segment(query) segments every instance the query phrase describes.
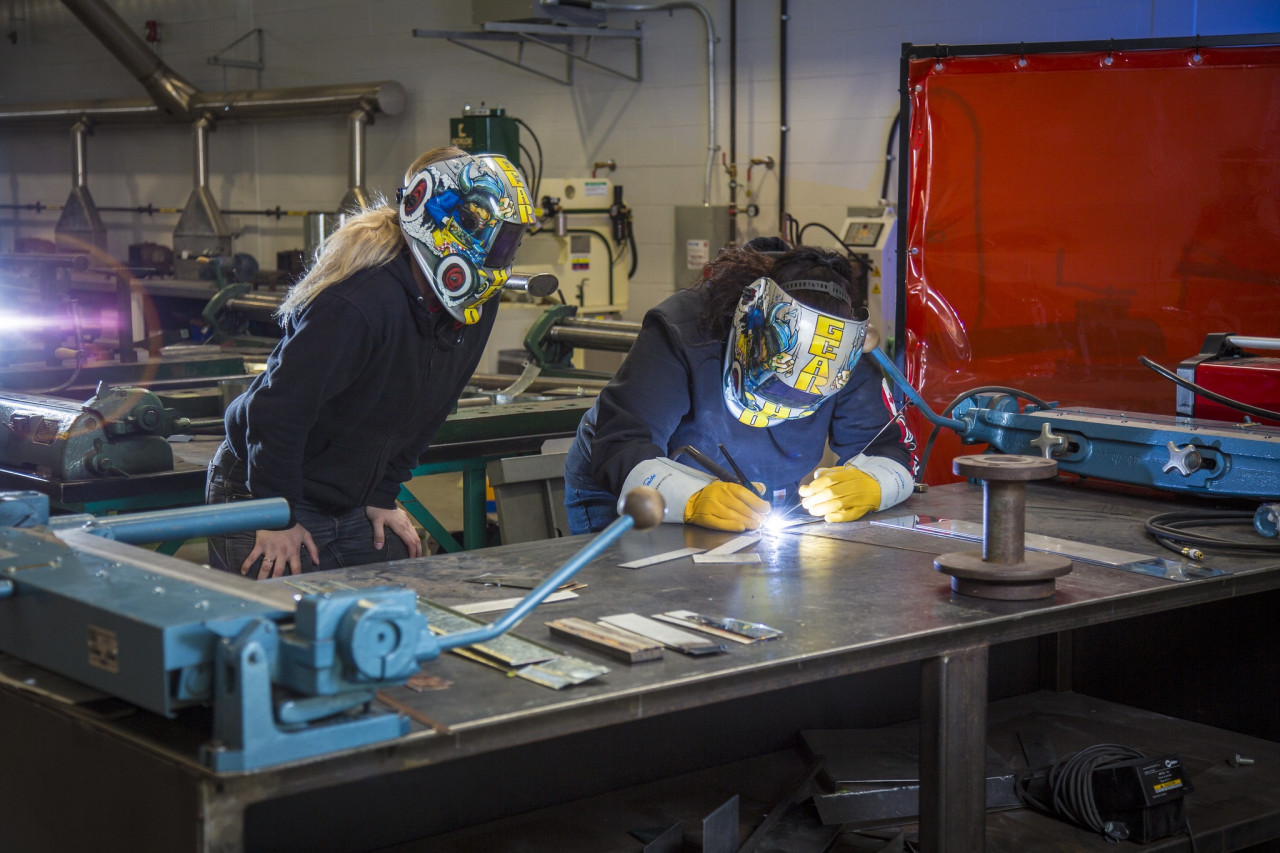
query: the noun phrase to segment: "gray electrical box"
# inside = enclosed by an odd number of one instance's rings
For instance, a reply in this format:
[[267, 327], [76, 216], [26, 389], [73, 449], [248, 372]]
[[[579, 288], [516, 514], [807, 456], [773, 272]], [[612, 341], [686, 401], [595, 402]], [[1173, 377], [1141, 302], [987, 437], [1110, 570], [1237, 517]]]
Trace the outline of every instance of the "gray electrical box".
[[729, 242], [729, 214], [727, 206], [676, 206], [675, 214], [674, 279], [674, 289], [681, 289], [700, 280], [704, 266], [716, 257], [719, 250]]

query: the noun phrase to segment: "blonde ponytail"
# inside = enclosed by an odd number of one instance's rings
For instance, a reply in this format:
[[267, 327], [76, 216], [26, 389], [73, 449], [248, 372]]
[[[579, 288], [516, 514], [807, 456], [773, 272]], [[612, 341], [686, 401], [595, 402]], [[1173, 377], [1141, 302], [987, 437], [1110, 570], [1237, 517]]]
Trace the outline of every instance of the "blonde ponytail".
[[[375, 205], [347, 218], [337, 230], [324, 242], [307, 274], [291, 288], [274, 315], [282, 322], [302, 311], [326, 288], [361, 270], [381, 266], [391, 261], [407, 245], [399, 223], [398, 206], [380, 198]], [[466, 151], [453, 147], [438, 147], [418, 156], [406, 174], [405, 182], [428, 165], [457, 156], [466, 156]]]

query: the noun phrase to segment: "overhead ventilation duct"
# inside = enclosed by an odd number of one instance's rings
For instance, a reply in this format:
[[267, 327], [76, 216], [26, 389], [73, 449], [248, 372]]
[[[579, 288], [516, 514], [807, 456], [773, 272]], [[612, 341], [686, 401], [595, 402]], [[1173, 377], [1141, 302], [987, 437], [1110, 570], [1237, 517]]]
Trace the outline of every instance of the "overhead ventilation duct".
[[107, 246], [105, 228], [87, 185], [87, 137], [92, 134], [92, 122], [82, 117], [73, 127], [71, 133], [73, 146], [72, 166], [73, 186], [55, 227], [55, 243], [61, 248], [80, 251], [93, 247], [104, 250]]
[[66, 126], [88, 116], [96, 126], [149, 123], [165, 120], [186, 122], [208, 113], [220, 122], [345, 115], [357, 109], [394, 116], [403, 110], [406, 98], [404, 87], [396, 81], [271, 89], [243, 90], [203, 94], [172, 69], [102, 0], [63, 0], [64, 4], [146, 89], [151, 99], [135, 98], [69, 101], [34, 104], [19, 104], [0, 108], [0, 130], [58, 126]]
[[174, 265], [175, 276], [182, 279], [198, 279], [201, 274], [200, 257], [217, 257], [227, 261], [232, 257], [232, 235], [208, 186], [208, 134], [217, 128], [209, 116], [202, 116], [193, 123], [194, 163], [194, 186], [173, 233]]
[[179, 118], [189, 118], [191, 114], [191, 99], [197, 92], [196, 88], [166, 65], [154, 51], [102, 0], [62, 0], [64, 4], [107, 48], [142, 84], [156, 105], [165, 112]]
[[359, 212], [371, 206], [369, 194], [364, 184], [366, 158], [365, 138], [367, 125], [373, 121], [369, 110], [359, 107], [348, 116], [350, 147], [349, 176], [349, 189], [339, 205], [339, 218]]

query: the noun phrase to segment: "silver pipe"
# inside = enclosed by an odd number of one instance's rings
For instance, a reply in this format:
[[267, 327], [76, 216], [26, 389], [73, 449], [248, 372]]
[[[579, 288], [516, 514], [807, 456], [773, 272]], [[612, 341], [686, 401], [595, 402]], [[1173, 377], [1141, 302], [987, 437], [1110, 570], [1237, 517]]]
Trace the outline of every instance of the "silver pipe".
[[229, 299], [224, 303], [227, 310], [251, 315], [257, 319], [268, 319], [273, 317], [283, 301], [283, 294], [247, 293], [243, 295]]
[[350, 139], [349, 189], [362, 189], [364, 184], [366, 127], [369, 121], [369, 111], [362, 106], [351, 112], [348, 118]]
[[543, 298], [549, 296], [559, 288], [558, 277], [551, 273], [544, 273], [533, 274], [511, 273], [503, 285], [504, 290], [525, 293], [536, 298]]
[[[403, 110], [407, 96], [402, 85], [394, 80], [369, 83], [196, 94], [192, 100], [192, 112], [214, 115], [220, 122], [349, 115], [353, 109], [363, 108], [388, 115], [395, 115]], [[0, 109], [0, 130], [24, 130], [43, 127], [64, 127], [82, 117], [91, 118], [96, 126], [148, 124], [174, 120], [174, 116], [163, 111], [146, 98], [54, 102], [41, 104], [20, 104]]]
[[708, 92], [709, 114], [708, 151], [704, 182], [703, 206], [710, 206], [711, 182], [715, 154], [717, 149], [715, 103], [716, 77], [715, 48], [716, 38], [712, 16], [701, 4], [693, 2], [675, 2], [651, 4], [630, 4], [603, 2], [591, 2], [591, 8], [595, 10], [629, 12], [673, 11], [679, 9], [689, 9], [697, 12], [702, 16], [707, 32], [708, 64]]
[[575, 329], [552, 326], [547, 333], [547, 339], [581, 348], [621, 352], [629, 352], [637, 337], [635, 333], [620, 331], [608, 331], [596, 329]]
[[156, 105], [162, 110], [180, 118], [190, 117], [192, 96], [198, 92], [196, 88], [166, 65], [142, 39], [102, 0], [63, 0], [63, 4], [142, 84]]
[[207, 187], [209, 176], [208, 151], [208, 134], [217, 128], [209, 116], [203, 115], [193, 123], [194, 162], [194, 186], [198, 188]]
[[1238, 347], [1243, 348], [1263, 349], [1274, 350], [1280, 349], [1280, 338], [1255, 337], [1236, 335], [1229, 335], [1227, 341], [1231, 344]]
[[82, 188], [87, 186], [87, 136], [92, 135], [92, 123], [87, 117], [81, 117], [72, 128], [73, 150], [73, 186]]
[[638, 334], [642, 326], [642, 322], [600, 319], [596, 318], [586, 318], [570, 317], [560, 321], [557, 325], [563, 327], [606, 330]]

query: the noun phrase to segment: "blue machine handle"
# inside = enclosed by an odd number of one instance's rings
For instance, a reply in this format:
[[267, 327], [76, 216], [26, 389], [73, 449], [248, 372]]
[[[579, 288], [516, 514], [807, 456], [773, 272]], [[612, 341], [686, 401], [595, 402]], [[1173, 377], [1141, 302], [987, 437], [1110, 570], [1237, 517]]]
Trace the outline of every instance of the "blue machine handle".
[[919, 394], [908, 382], [890, 358], [877, 346], [870, 351], [872, 357], [889, 376], [897, 387], [917, 408], [926, 419], [937, 426], [951, 429], [963, 436], [970, 428], [967, 421], [938, 415], [933, 411]]
[[551, 593], [556, 590], [631, 528], [646, 529], [660, 523], [664, 511], [662, 499], [656, 490], [641, 487], [631, 490], [624, 499], [623, 514], [602, 531], [577, 554], [541, 583], [504, 616], [483, 628], [438, 637], [436, 649], [441, 652], [490, 640], [512, 628]]
[[80, 515], [51, 518], [49, 524], [52, 529], [73, 528], [130, 544], [151, 543], [220, 535], [249, 530], [281, 528], [287, 523], [291, 514], [288, 503], [284, 498], [269, 498], [220, 504], [153, 511], [120, 516], [98, 517]]

